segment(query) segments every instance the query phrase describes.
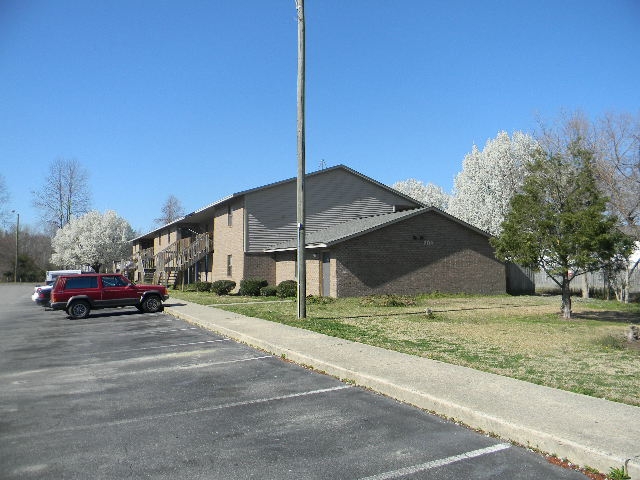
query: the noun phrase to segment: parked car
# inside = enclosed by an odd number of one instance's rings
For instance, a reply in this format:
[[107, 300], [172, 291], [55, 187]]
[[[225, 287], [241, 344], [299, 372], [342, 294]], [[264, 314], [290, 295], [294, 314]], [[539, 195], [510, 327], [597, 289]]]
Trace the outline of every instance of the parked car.
[[50, 301], [50, 294], [53, 287], [52, 285], [42, 285], [34, 287], [34, 292], [31, 297], [32, 300], [38, 304], [44, 306], [48, 306]]
[[81, 274], [83, 275], [59, 276], [51, 292], [50, 307], [55, 310], [64, 310], [73, 319], [86, 318], [92, 309], [97, 309], [130, 306], [135, 306], [138, 310], [149, 313], [155, 313], [163, 310], [163, 302], [169, 298], [167, 287], [160, 285], [138, 285], [130, 281], [121, 274]]
[[49, 306], [51, 290], [57, 278], [61, 275], [69, 275], [82, 273], [81, 270], [56, 270], [52, 271], [47, 271], [45, 283], [46, 284], [34, 287], [34, 292], [31, 297], [33, 301], [42, 306]]

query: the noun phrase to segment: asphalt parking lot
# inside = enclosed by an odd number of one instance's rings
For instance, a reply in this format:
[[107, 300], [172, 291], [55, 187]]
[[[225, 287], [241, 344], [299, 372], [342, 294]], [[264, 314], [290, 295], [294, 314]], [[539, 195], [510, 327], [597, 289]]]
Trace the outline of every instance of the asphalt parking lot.
[[129, 478], [180, 479], [329, 479], [584, 479], [582, 474], [550, 465], [545, 459], [522, 448], [476, 433], [416, 409], [237, 343], [164, 314], [142, 314], [133, 308], [95, 311], [85, 320], [69, 320], [64, 313], [41, 309], [30, 301], [31, 285], [0, 285], [0, 468], [2, 479], [114, 479]]

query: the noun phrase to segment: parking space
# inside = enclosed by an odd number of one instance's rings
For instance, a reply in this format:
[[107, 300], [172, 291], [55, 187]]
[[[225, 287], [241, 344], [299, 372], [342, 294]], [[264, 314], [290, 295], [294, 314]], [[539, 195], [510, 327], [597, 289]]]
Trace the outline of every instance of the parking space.
[[5, 479], [52, 478], [327, 479], [403, 478], [456, 479], [585, 479], [581, 474], [549, 465], [543, 458], [496, 439], [483, 436], [419, 410], [284, 361], [163, 314], [142, 314], [133, 309], [97, 311], [85, 320], [70, 320], [61, 312], [46, 311], [30, 302], [28, 287], [0, 286], [0, 301], [8, 306], [0, 314], [0, 469]]

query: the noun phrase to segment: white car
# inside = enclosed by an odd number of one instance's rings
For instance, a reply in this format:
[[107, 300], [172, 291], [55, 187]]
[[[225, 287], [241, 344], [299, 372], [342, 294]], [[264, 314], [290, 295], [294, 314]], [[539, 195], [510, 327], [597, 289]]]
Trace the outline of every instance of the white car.
[[36, 286], [33, 293], [31, 297], [32, 300], [37, 303], [46, 306], [50, 299], [50, 295], [53, 285], [43, 285], [41, 286]]
[[32, 300], [38, 304], [45, 306], [49, 305], [51, 291], [56, 280], [61, 275], [81, 274], [82, 270], [57, 270], [55, 271], [46, 271], [46, 281], [45, 285], [37, 286], [34, 288], [34, 292], [31, 297]]

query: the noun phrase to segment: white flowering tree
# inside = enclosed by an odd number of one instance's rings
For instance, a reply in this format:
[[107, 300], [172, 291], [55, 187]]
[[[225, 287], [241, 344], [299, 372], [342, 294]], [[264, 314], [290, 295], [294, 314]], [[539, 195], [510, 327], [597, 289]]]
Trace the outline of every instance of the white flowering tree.
[[450, 196], [441, 187], [431, 183], [424, 184], [422, 181], [411, 178], [406, 180], [397, 182], [391, 187], [419, 201], [428, 206], [432, 206], [440, 209], [446, 211], [448, 207]]
[[97, 272], [104, 266], [110, 265], [124, 258], [128, 258], [131, 253], [131, 246], [129, 242], [135, 234], [128, 222], [113, 211], [107, 211], [103, 214], [97, 211], [92, 211], [78, 218], [72, 218], [70, 222], [58, 231], [52, 241], [53, 253], [51, 257], [51, 262], [62, 267], [68, 268], [89, 265]]
[[480, 150], [474, 145], [472, 151], [465, 156], [462, 171], [455, 177], [453, 194], [449, 203], [447, 212], [493, 235], [498, 235], [501, 231], [501, 225], [509, 209], [511, 199], [522, 185], [526, 171], [525, 167], [531, 160], [533, 155], [539, 147], [535, 139], [529, 135], [516, 131], [510, 136], [502, 130], [495, 138], [487, 141], [484, 148]]

